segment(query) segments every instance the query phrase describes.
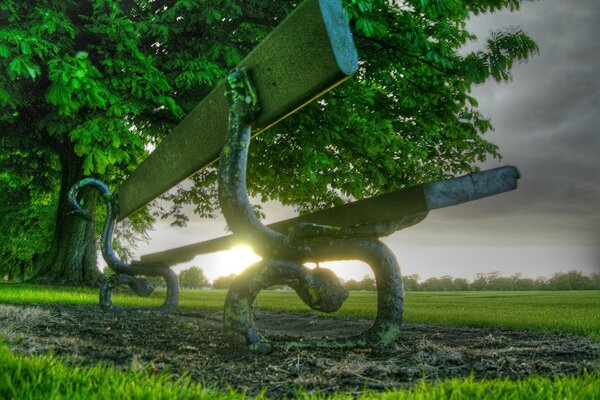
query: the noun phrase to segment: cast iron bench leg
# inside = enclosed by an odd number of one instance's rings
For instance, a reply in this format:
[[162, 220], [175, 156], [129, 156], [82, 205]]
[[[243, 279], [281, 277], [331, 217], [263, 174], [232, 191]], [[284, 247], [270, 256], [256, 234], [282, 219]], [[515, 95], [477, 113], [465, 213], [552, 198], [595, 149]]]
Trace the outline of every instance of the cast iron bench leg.
[[219, 198], [222, 210], [231, 230], [252, 245], [263, 260], [247, 269], [234, 282], [227, 296], [224, 313], [224, 327], [227, 335], [233, 345], [244, 346], [257, 351], [269, 351], [271, 346], [260, 334], [254, 324], [252, 306], [257, 294], [263, 289], [276, 284], [290, 285], [305, 303], [314, 309], [329, 312], [337, 310], [346, 298], [347, 293], [333, 272], [326, 269], [309, 270], [303, 263], [352, 259], [367, 262], [375, 273], [378, 292], [378, 312], [373, 326], [361, 335], [328, 341], [302, 342], [314, 346], [339, 346], [346, 347], [386, 345], [396, 340], [399, 335], [403, 311], [403, 289], [398, 265], [392, 252], [376, 238], [379, 232], [388, 228], [375, 226], [371, 229], [357, 228], [342, 229], [337, 227], [306, 224], [292, 228], [288, 234], [279, 233], [262, 224], [256, 217], [248, 200], [245, 183], [247, 155], [254, 115], [258, 108], [257, 94], [246, 70], [232, 70], [227, 78], [228, 88], [227, 97], [230, 104], [229, 126], [219, 165]]
[[156, 276], [162, 276], [167, 286], [167, 292], [165, 300], [159, 310], [168, 313], [174, 311], [178, 303], [179, 289], [177, 275], [170, 269], [168, 265], [152, 263], [133, 262], [128, 264], [119, 259], [113, 251], [112, 240], [117, 212], [117, 206], [115, 197], [108, 187], [100, 180], [92, 178], [87, 178], [78, 182], [69, 191], [69, 201], [73, 210], [71, 213], [86, 219], [90, 220], [91, 216], [83, 209], [77, 198], [77, 193], [83, 188], [89, 186], [100, 191], [107, 206], [107, 214], [102, 233], [101, 248], [103, 257], [108, 266], [116, 273], [104, 282], [100, 291], [100, 306], [105, 310], [114, 310], [118, 309], [113, 305], [111, 292], [114, 287], [126, 283], [138, 296], [148, 297], [153, 293], [154, 287], [146, 279], [138, 277], [139, 275]]
[[[299, 262], [280, 260], [264, 260], [250, 267], [237, 277], [230, 288], [226, 299], [224, 313], [224, 326], [230, 342], [237, 346], [244, 346], [259, 352], [271, 351], [271, 345], [258, 331], [254, 323], [252, 304], [260, 291], [274, 285], [287, 285], [293, 288], [304, 302], [312, 308], [320, 311], [331, 312], [338, 310], [347, 296], [347, 292], [341, 287], [332, 271], [322, 268], [308, 269]], [[316, 243], [304, 242], [313, 250], [311, 255], [306, 254], [308, 261], [330, 261], [350, 258], [363, 261], [372, 268], [376, 276], [378, 312], [373, 325], [366, 331], [357, 335], [335, 339], [292, 342], [288, 346], [331, 347], [364, 347], [388, 345], [398, 339], [403, 315], [403, 288], [399, 268], [394, 254], [378, 239], [332, 239]]]

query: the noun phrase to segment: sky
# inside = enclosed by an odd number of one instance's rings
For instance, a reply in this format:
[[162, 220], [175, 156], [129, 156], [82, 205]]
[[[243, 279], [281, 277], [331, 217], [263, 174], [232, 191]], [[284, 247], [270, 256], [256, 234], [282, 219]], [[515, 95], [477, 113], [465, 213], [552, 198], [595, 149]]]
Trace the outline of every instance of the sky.
[[[538, 43], [540, 52], [525, 63], [514, 65], [512, 82], [499, 84], [491, 82], [475, 87], [472, 94], [478, 99], [480, 111], [491, 120], [495, 130], [485, 137], [499, 146], [503, 160], [483, 163], [482, 169], [512, 164], [518, 167], [522, 176], [517, 190], [489, 198], [431, 212], [424, 222], [382, 239], [396, 254], [403, 275], [419, 274], [422, 279], [446, 275], [473, 279], [476, 273], [499, 271], [507, 276], [519, 273], [526, 277], [551, 276], [557, 272], [575, 269], [588, 274], [600, 271], [600, 7], [597, 0], [544, 0], [523, 3], [519, 12], [501, 12], [472, 18], [468, 27], [481, 40], [470, 45], [469, 49], [480, 47], [491, 31], [506, 27], [522, 28]], [[149, 244], [139, 244], [137, 256], [225, 235], [223, 218], [210, 221], [193, 216], [187, 228], [172, 228], [163, 222], [157, 223]], [[230, 252], [199, 256], [193, 262], [176, 266], [177, 271], [195, 265], [201, 267], [210, 280], [240, 270], [257, 259], [245, 248]], [[373, 274], [367, 265], [356, 262], [329, 264], [342, 279], [358, 279]], [[294, 216], [292, 210], [270, 202], [265, 207], [268, 223]]]

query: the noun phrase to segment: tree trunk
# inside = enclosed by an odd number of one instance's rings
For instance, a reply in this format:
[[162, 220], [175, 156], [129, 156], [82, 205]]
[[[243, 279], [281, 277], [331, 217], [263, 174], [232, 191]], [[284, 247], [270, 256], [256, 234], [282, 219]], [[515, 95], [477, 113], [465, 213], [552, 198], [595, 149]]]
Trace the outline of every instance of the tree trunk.
[[22, 262], [20, 265], [19, 275], [21, 284], [22, 283], [25, 282], [25, 278], [26, 264], [25, 262]]
[[[38, 270], [32, 280], [33, 282], [56, 283], [74, 285], [84, 285], [97, 284], [102, 276], [97, 268], [96, 256], [95, 223], [67, 214], [70, 210], [68, 204], [68, 193], [71, 186], [83, 177], [82, 172], [82, 160], [74, 154], [71, 144], [63, 145], [59, 155], [61, 166], [61, 181], [54, 236], [51, 249], [41, 257], [37, 266]], [[84, 190], [82, 197], [83, 202], [91, 215], [95, 216], [95, 193], [89, 190]]]

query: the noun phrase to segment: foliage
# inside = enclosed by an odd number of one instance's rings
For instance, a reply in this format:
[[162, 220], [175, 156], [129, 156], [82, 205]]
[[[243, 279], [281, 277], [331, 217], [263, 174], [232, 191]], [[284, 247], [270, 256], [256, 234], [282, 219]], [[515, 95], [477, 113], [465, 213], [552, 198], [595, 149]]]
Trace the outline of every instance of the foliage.
[[[472, 283], [463, 278], [454, 278], [447, 275], [440, 277], [433, 277], [421, 282], [418, 273], [403, 277], [404, 290], [411, 291], [498, 291], [568, 290], [600, 290], [600, 274], [584, 275], [581, 271], [571, 270], [571, 271], [555, 273], [550, 279], [542, 277], [535, 279], [523, 278], [521, 274], [516, 274], [509, 277], [502, 276], [500, 272], [478, 273]], [[349, 280], [344, 286], [349, 290], [376, 290], [373, 279], [366, 275], [361, 281]]]
[[218, 277], [218, 278], [213, 281], [212, 288], [215, 289], [229, 289], [229, 288], [233, 282], [237, 277], [237, 275], [232, 273], [232, 274], [225, 276]]
[[[491, 128], [490, 122], [477, 111], [477, 101], [469, 95], [471, 87], [488, 79], [508, 81], [513, 62], [525, 60], [538, 49], [535, 44], [521, 29], [503, 30], [492, 34], [482, 49], [463, 55], [460, 49], [475, 37], [464, 28], [470, 14], [505, 8], [517, 10], [520, 0], [431, 2], [407, 0], [402, 2], [349, 0], [344, 2], [361, 60], [358, 75], [292, 117], [259, 136], [251, 147], [248, 177], [249, 190], [264, 201], [274, 199], [305, 212], [423, 182], [472, 171], [475, 162], [498, 156], [498, 148], [481, 137]], [[269, 2], [237, 2], [235, 7], [221, 3], [220, 21], [205, 15], [204, 4], [181, 0], [175, 7], [159, 14], [162, 35], [157, 40], [166, 51], [159, 54], [177, 93], [176, 100], [186, 112], [196, 101], [189, 90], [197, 84], [195, 94], [204, 96], [218, 79], [275, 26], [292, 7], [292, 1], [277, 2], [276, 8]], [[180, 187], [170, 198], [174, 207], [159, 214], [175, 216], [175, 224], [184, 224], [187, 218], [182, 212], [182, 204], [192, 204], [200, 216], [212, 216], [217, 208], [215, 193], [216, 172], [213, 167], [193, 177], [194, 187]], [[185, 24], [175, 25], [172, 20], [179, 17], [178, 8], [186, 6]], [[210, 68], [199, 68], [211, 54], [218, 54], [220, 59], [211, 60]], [[191, 64], [195, 74], [179, 71], [179, 65]], [[185, 41], [190, 37], [201, 37], [209, 41]], [[207, 23], [213, 28], [207, 33]]]
[[0, 215], [0, 224], [3, 228], [0, 237], [2, 244], [0, 248], [0, 277], [7, 275], [9, 280], [14, 279], [24, 280], [33, 273], [34, 261], [37, 255], [47, 250], [50, 244], [49, 240], [52, 236], [53, 227], [52, 198], [47, 197], [33, 201], [28, 205], [24, 205], [20, 208]]
[[[0, 276], [8, 275], [8, 277], [21, 279], [32, 272], [32, 261], [38, 253], [42, 253], [49, 248], [52, 235], [55, 201], [53, 197], [46, 192], [47, 188], [55, 184], [52, 176], [56, 169], [56, 161], [47, 152], [40, 151], [26, 154], [18, 153], [0, 153], [0, 224], [3, 228], [0, 232], [0, 240], [3, 244], [0, 248]], [[18, 169], [11, 174], [10, 168], [18, 165]]]
[[580, 271], [572, 270], [567, 272], [560, 272], [555, 274], [546, 282], [548, 290], [600, 290], [600, 273], [596, 273], [589, 276], [583, 275]]
[[[119, 180], [143, 158], [148, 141], [163, 135], [167, 129], [161, 129], [161, 120], [171, 122], [181, 113], [171, 96], [171, 89], [164, 74], [154, 66], [154, 58], [142, 40], [149, 23], [132, 18], [133, 9], [122, 8], [124, 3], [112, 0], [35, 2], [6, 0], [0, 4], [0, 142], [0, 153], [9, 154], [11, 159], [2, 163], [3, 174], [12, 185], [11, 190], [18, 192], [35, 189], [46, 202], [42, 204], [49, 209], [44, 213], [57, 228], [42, 237], [19, 228], [19, 219], [10, 217], [20, 237], [39, 241], [35, 246], [58, 253], [57, 247], [73, 241], [68, 238], [52, 238], [52, 233], [76, 232], [60, 228], [63, 224], [72, 223], [66, 216], [66, 190], [85, 174], [99, 176], [110, 183]], [[26, 210], [35, 204], [32, 199], [12, 197], [5, 203], [12, 209]], [[37, 161], [33, 165], [17, 162], [17, 158]], [[60, 264], [60, 258], [48, 259]]]
[[2, 45], [0, 49], [0, 63], [4, 72], [0, 79], [0, 104], [2, 108], [0, 118], [5, 146], [21, 150], [25, 147], [32, 151], [42, 149], [57, 151], [60, 146], [72, 146], [75, 154], [83, 159], [82, 166], [84, 175], [96, 174], [108, 176], [107, 168], [114, 174], [122, 174], [128, 165], [130, 170], [143, 154], [146, 141], [160, 134], [159, 126], [149, 127], [149, 122], [165, 114], [170, 117], [179, 110], [169, 95], [171, 89], [165, 76], [155, 67], [152, 55], [144, 53], [142, 39], [148, 23], [139, 23], [132, 19], [129, 10], [121, 9], [121, 2], [105, 1], [90, 1], [79, 4], [66, 1], [41, 4], [9, 0], [2, 3], [0, 18]]
[[412, 275], [407, 275], [402, 277], [403, 284], [405, 292], [406, 291], [411, 291], [418, 290], [420, 277], [418, 274], [410, 274]]
[[208, 287], [209, 283], [202, 269], [198, 267], [194, 266], [188, 269], [184, 270], [179, 273], [179, 283], [182, 288], [198, 289], [199, 288]]
[[344, 287], [348, 290], [355, 290], [372, 291], [376, 291], [376, 284], [374, 279], [366, 275], [365, 275], [362, 280], [358, 281], [352, 279], [344, 283]]

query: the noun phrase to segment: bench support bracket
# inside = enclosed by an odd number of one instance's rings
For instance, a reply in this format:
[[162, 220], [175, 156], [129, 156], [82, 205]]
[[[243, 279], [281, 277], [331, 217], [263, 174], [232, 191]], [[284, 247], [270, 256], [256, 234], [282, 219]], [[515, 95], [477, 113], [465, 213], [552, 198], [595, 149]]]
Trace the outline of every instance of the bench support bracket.
[[347, 347], [387, 345], [395, 341], [399, 336], [403, 313], [403, 288], [398, 264], [392, 252], [377, 238], [406, 225], [406, 218], [422, 219], [426, 213], [416, 213], [401, 220], [363, 226], [339, 227], [306, 223], [295, 225], [285, 233], [276, 232], [260, 222], [253, 211], [246, 194], [246, 162], [254, 117], [258, 110], [258, 98], [247, 70], [231, 70], [227, 80], [228, 88], [226, 95], [230, 104], [229, 125], [219, 167], [219, 200], [224, 215], [231, 230], [252, 246], [263, 259], [249, 268], [236, 278], [227, 295], [224, 313], [224, 327], [231, 344], [262, 352], [271, 351], [271, 345], [258, 331], [254, 323], [252, 309], [255, 298], [260, 291], [274, 285], [287, 285], [293, 288], [307, 305], [316, 310], [331, 312], [338, 310], [347, 297], [347, 292], [332, 271], [322, 268], [308, 269], [304, 263], [354, 259], [366, 262], [375, 272], [378, 294], [378, 312], [373, 326], [361, 334], [354, 336], [329, 340], [306, 341], [288, 344], [292, 346]]
[[118, 211], [116, 198], [107, 186], [100, 180], [93, 178], [87, 178], [78, 182], [69, 191], [69, 201], [73, 210], [69, 213], [88, 220], [92, 219], [88, 212], [84, 210], [77, 197], [80, 190], [86, 187], [90, 187], [99, 190], [106, 205], [106, 217], [101, 238], [101, 252], [106, 263], [116, 274], [107, 279], [103, 284], [100, 291], [100, 306], [105, 310], [114, 310], [118, 309], [113, 305], [111, 292], [114, 287], [124, 284], [128, 285], [134, 293], [140, 296], [147, 297], [153, 293], [154, 289], [153, 285], [140, 276], [161, 276], [165, 281], [167, 288], [166, 298], [160, 310], [164, 312], [173, 312], [177, 305], [179, 294], [179, 288], [177, 276], [166, 264], [138, 262], [134, 261], [130, 264], [123, 262], [115, 253], [112, 245], [114, 229]]

